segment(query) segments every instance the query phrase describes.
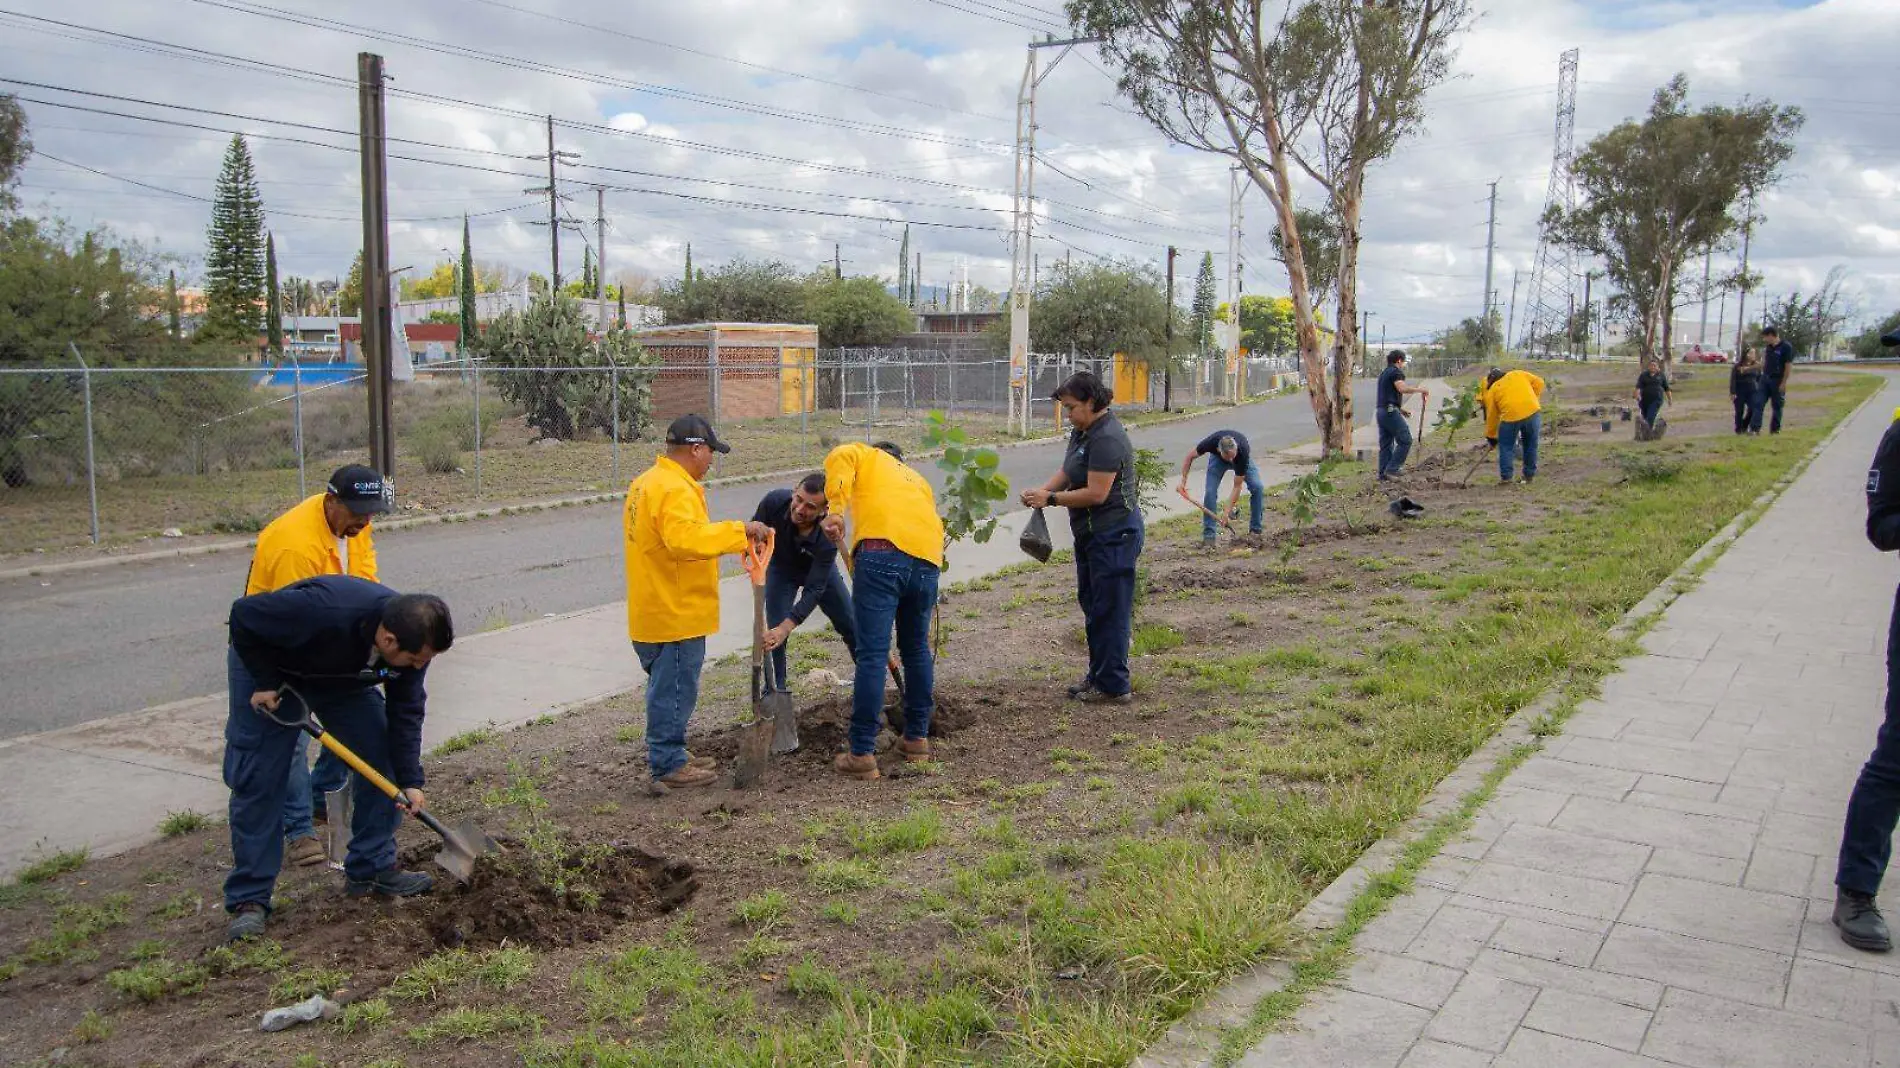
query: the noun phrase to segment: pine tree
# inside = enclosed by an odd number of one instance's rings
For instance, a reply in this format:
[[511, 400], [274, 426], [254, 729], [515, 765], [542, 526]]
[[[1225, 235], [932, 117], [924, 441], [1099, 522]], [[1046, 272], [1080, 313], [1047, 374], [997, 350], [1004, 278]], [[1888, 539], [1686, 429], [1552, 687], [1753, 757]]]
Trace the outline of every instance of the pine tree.
[[468, 218], [465, 213], [458, 288], [459, 308], [459, 346], [465, 354], [473, 344], [477, 329], [477, 317], [475, 300], [476, 284]]
[[907, 302], [911, 300], [911, 252], [909, 228], [906, 223], [903, 234], [899, 252], [899, 266], [897, 286], [898, 298]]
[[168, 275], [166, 302], [168, 330], [172, 340], [178, 340], [182, 334], [181, 307], [177, 289], [176, 270], [171, 270]]
[[585, 298], [590, 298], [596, 293], [596, 286], [595, 269], [591, 246], [584, 247], [583, 270], [581, 280], [581, 295]]
[[685, 264], [682, 288], [682, 297], [687, 301], [691, 300], [695, 275], [692, 260], [691, 246], [689, 241], [685, 247]]
[[213, 200], [206, 261], [206, 312], [203, 336], [221, 339], [253, 339], [264, 330], [268, 297], [263, 206], [250, 153], [242, 135], [234, 135], [225, 155]]
[[1198, 353], [1205, 354], [1214, 350], [1214, 315], [1218, 300], [1212, 253], [1207, 251], [1203, 258], [1197, 278], [1191, 312], [1195, 346]]
[[266, 233], [266, 332], [267, 346], [272, 353], [281, 356], [283, 351], [283, 332], [282, 328], [283, 310], [282, 296], [279, 286], [277, 265], [274, 250], [274, 234]]

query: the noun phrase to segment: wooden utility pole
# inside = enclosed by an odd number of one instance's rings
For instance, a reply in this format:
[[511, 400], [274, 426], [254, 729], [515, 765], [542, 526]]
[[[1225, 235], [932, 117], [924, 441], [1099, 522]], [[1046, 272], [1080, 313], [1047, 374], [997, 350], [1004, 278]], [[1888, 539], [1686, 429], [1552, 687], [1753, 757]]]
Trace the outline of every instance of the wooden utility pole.
[[595, 274], [595, 298], [597, 303], [598, 325], [599, 332], [604, 336], [608, 327], [608, 319], [604, 297], [605, 247], [604, 186], [595, 186], [597, 196]]
[[1165, 332], [1166, 343], [1164, 357], [1164, 412], [1171, 412], [1171, 371], [1174, 352], [1173, 346], [1175, 309], [1175, 263], [1178, 249], [1170, 244], [1167, 249], [1166, 259], [1167, 313]]
[[377, 54], [359, 53], [359, 124], [363, 238], [362, 298], [360, 319], [368, 388], [370, 465], [385, 476], [392, 476], [395, 453], [391, 399], [391, 321], [390, 292], [383, 58]]
[[558, 200], [556, 180], [558, 157], [555, 142], [553, 115], [549, 115], [546, 120], [548, 160], [548, 224], [550, 231], [550, 298], [561, 289], [561, 281], [559, 266], [559, 239]]

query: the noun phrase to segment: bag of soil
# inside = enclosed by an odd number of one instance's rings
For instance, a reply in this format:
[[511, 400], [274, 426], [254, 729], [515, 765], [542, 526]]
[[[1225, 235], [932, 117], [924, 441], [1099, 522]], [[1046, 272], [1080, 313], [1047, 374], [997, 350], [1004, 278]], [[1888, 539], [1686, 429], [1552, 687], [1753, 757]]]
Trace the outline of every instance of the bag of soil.
[[1043, 508], [1033, 509], [1031, 518], [1019, 538], [1019, 546], [1025, 553], [1039, 562], [1047, 562], [1053, 551], [1053, 545]]

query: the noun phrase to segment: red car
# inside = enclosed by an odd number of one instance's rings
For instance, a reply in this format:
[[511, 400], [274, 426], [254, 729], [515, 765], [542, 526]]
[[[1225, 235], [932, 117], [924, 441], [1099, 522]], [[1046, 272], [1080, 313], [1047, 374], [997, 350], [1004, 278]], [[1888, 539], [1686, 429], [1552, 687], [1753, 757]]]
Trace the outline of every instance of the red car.
[[1700, 363], [1727, 364], [1730, 360], [1726, 353], [1713, 350], [1705, 350], [1698, 344], [1692, 346], [1689, 351], [1683, 354], [1680, 358], [1683, 363]]

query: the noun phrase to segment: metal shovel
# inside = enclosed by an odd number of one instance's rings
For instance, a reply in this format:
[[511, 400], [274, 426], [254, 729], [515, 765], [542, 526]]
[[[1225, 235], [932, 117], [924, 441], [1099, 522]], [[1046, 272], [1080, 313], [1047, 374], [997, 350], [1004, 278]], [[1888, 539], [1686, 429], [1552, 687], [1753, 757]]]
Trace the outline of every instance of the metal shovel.
[[[291, 686], [280, 687], [278, 711], [258, 710], [281, 725], [299, 728], [307, 732], [360, 776], [369, 781], [393, 800], [402, 801], [401, 789], [348, 748], [323, 727], [305, 698]], [[451, 830], [425, 809], [412, 813], [428, 828], [442, 838], [444, 844], [435, 857], [435, 862], [464, 884], [471, 880], [477, 857], [498, 851], [499, 845], [471, 820], [465, 820]], [[291, 719], [286, 712], [293, 706], [302, 710], [297, 718]]]
[[743, 789], [755, 784], [762, 774], [772, 752], [789, 752], [798, 749], [796, 714], [789, 693], [775, 688], [765, 653], [764, 585], [766, 570], [775, 546], [775, 532], [769, 530], [762, 551], [749, 544], [741, 557], [742, 565], [753, 584], [754, 619], [751, 673], [752, 721], [741, 729], [738, 754], [734, 767], [734, 788]]

